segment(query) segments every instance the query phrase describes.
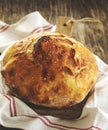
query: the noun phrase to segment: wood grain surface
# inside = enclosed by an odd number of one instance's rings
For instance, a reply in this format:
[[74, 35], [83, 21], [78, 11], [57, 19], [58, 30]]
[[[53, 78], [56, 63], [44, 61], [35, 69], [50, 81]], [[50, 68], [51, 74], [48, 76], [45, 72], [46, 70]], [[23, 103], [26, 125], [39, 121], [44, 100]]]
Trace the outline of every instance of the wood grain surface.
[[[107, 42], [108, 36], [108, 1], [106, 0], [0, 0], [0, 20], [5, 22], [9, 24], [12, 24], [16, 22], [21, 19], [25, 15], [34, 11], [39, 11], [45, 19], [49, 21], [50, 23], [55, 24], [59, 16], [64, 16], [71, 17], [75, 19], [79, 19], [87, 17], [92, 17], [90, 18], [98, 19], [101, 23], [95, 24], [97, 23], [92, 23], [83, 27], [83, 30], [79, 30], [78, 26], [76, 26], [77, 32], [78, 32], [75, 37], [80, 41], [85, 43], [93, 52], [93, 53], [97, 55], [107, 63], [108, 63], [108, 40]], [[0, 130], [7, 130], [5, 129], [7, 128], [3, 129], [1, 126]], [[87, 34], [85, 35], [83, 37], [83, 34]], [[78, 37], [77, 35], [78, 33]]]

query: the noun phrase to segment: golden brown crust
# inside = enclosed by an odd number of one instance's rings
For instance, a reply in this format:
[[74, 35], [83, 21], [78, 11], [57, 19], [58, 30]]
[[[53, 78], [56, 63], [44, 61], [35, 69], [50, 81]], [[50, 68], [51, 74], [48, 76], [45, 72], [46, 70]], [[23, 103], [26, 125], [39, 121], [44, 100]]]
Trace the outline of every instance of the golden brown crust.
[[92, 88], [97, 78], [98, 69], [96, 61], [92, 53], [85, 47], [80, 43], [71, 38], [71, 39], [67, 37], [64, 35], [57, 33], [40, 33], [39, 35], [35, 34], [31, 36], [30, 36], [22, 41], [15, 44], [7, 51], [5, 57], [4, 55], [2, 74], [11, 92], [15, 95], [24, 100], [35, 104], [38, 105], [50, 107], [55, 107], [59, 108], [64, 107], [69, 107], [79, 103], [84, 100]]

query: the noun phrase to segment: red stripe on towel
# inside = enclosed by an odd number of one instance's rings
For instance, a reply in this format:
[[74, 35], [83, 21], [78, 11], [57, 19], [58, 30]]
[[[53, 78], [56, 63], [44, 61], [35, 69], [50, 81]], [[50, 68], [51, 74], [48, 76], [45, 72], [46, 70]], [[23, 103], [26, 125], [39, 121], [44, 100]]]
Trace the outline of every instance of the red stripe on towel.
[[51, 122], [47, 117], [43, 116], [41, 116], [40, 119], [46, 124], [48, 124], [46, 125], [54, 128], [57, 127], [61, 130], [70, 130], [68, 129], [73, 130], [103, 130], [97, 127], [93, 126], [92, 126], [88, 128], [80, 128], [68, 126], [55, 123]]
[[9, 100], [9, 104], [10, 114], [11, 117], [16, 116], [16, 112], [15, 101], [14, 97], [6, 95], [3, 95]]
[[[35, 28], [31, 33], [38, 33], [42, 31], [46, 31], [50, 30], [53, 26], [54, 25], [49, 25], [51, 24], [47, 25]], [[8, 29], [9, 27], [9, 25], [4, 25], [0, 27], [0, 33], [1, 33]]]
[[9, 26], [10, 25], [4, 25], [0, 27], [0, 33], [6, 30]]
[[49, 25], [51, 24], [47, 25], [35, 28], [31, 33], [38, 33], [42, 31], [46, 31], [50, 30], [53, 26], [54, 25]]
[[7, 25], [4, 25], [0, 27], [0, 31], [1, 30]]

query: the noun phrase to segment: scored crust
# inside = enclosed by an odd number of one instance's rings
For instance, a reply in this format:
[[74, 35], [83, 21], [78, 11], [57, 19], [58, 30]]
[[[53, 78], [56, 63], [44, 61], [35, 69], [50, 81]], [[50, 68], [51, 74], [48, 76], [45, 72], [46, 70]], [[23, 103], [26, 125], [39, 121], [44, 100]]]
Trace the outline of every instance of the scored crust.
[[42, 32], [38, 34], [34, 34], [12, 45], [7, 51], [4, 57], [3, 62], [3, 67], [1, 72], [8, 87], [11, 94], [15, 95], [21, 99], [28, 102], [38, 105], [48, 107], [62, 108], [63, 107], [70, 107], [79, 103], [83, 101], [93, 87], [96, 81], [98, 73], [98, 69], [97, 65], [96, 60], [92, 53], [82, 44], [72, 38], [69, 38], [63, 34]]

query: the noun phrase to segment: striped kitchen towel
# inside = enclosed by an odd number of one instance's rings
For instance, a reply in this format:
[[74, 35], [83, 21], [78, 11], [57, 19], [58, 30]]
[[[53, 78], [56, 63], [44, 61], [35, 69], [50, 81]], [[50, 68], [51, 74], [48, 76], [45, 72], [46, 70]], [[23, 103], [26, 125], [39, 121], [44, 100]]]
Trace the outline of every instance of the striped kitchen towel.
[[5, 48], [9, 45], [14, 41], [20, 40], [21, 39], [33, 33], [37, 33], [41, 31], [52, 31], [50, 32], [54, 31], [56, 26], [53, 25], [48, 22], [41, 16], [39, 12], [35, 11], [37, 12], [33, 12], [27, 15], [20, 20], [16, 23], [11, 25], [5, 23], [1, 21], [0, 22], [0, 52], [3, 52]]
[[[41, 116], [39, 115], [35, 112], [21, 100], [13, 96], [9, 96], [8, 94], [4, 93], [3, 84], [1, 74], [0, 77], [0, 125], [11, 128], [20, 128], [26, 130], [108, 130], [108, 65], [103, 62], [99, 57], [95, 56], [98, 64], [99, 69], [99, 73], [97, 81], [95, 85], [95, 90], [94, 92], [87, 102], [83, 110], [81, 117], [77, 120], [71, 121], [73, 120], [66, 120], [57, 118], [50, 116]], [[33, 33], [37, 33], [41, 31], [46, 31], [53, 32], [56, 28], [56, 26], [52, 25], [43, 18], [40, 13], [36, 11], [27, 15], [15, 24], [9, 25], [1, 21], [0, 24], [0, 52], [2, 53], [9, 45], [15, 41], [16, 41], [20, 40], [29, 35]], [[2, 61], [2, 60], [2, 55], [0, 59]]]

